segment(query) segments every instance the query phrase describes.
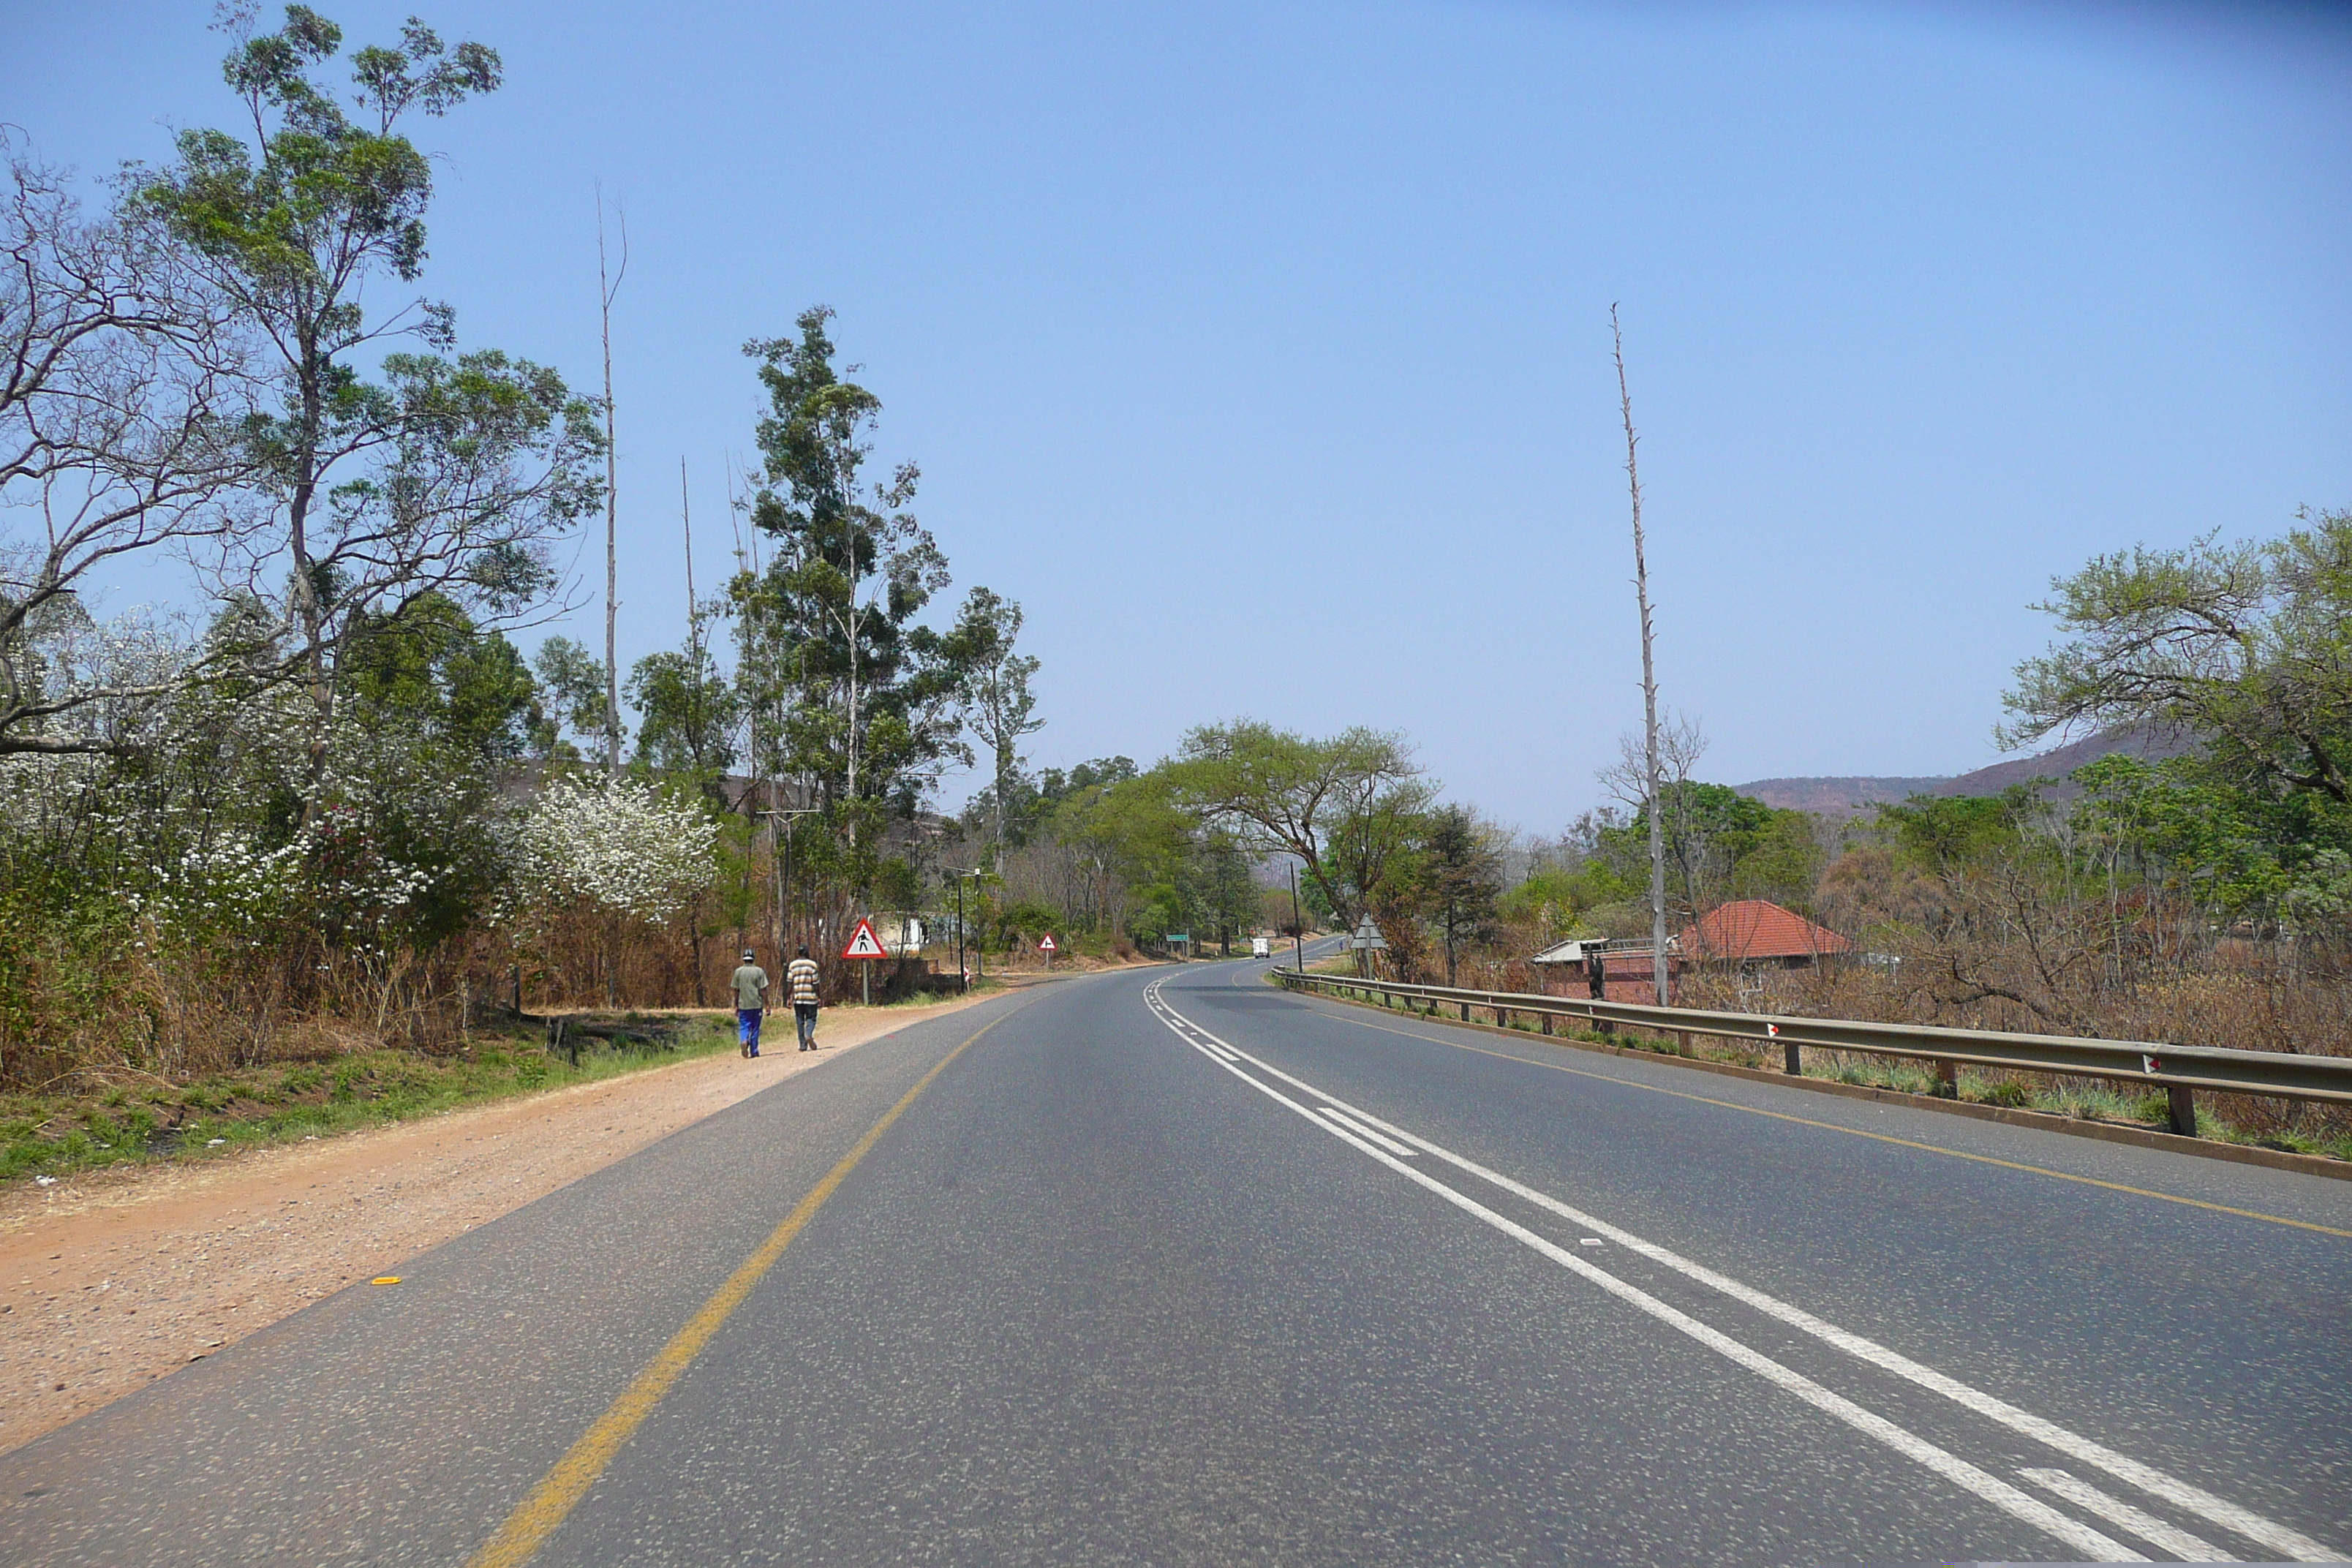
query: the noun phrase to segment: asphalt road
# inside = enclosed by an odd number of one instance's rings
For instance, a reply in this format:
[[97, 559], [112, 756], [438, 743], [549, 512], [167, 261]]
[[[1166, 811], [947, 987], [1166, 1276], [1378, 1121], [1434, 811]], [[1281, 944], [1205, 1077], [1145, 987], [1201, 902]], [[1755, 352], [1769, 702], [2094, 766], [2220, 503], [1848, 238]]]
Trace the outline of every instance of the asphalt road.
[[1024, 992], [877, 1040], [412, 1262], [398, 1287], [352, 1289], [0, 1461], [0, 1563], [464, 1563], [492, 1551], [536, 1563], [1787, 1563], [2336, 1558], [2352, 1538], [2352, 1185], [1706, 1076], [1280, 994], [1239, 963], [1109, 974]]

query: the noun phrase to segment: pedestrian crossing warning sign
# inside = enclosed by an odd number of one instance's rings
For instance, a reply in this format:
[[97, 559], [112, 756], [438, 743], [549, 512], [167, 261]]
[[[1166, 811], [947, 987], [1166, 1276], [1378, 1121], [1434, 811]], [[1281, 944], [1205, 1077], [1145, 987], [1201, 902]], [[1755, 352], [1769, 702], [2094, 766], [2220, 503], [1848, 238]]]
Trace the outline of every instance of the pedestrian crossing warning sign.
[[1038, 951], [1045, 953], [1050, 954], [1058, 950], [1053, 935], [1049, 932], [1043, 936], [1038, 944]]
[[887, 954], [874, 930], [868, 918], [861, 918], [842, 955], [845, 959], [873, 960], [886, 958]]

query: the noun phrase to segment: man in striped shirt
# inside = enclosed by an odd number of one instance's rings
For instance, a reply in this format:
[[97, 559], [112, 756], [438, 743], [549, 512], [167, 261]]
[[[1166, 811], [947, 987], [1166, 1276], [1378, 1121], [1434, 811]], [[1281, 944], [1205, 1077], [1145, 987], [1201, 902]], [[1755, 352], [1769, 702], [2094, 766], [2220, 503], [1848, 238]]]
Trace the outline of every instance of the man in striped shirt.
[[786, 984], [795, 1016], [801, 1051], [816, 1050], [815, 1032], [819, 1001], [819, 972], [805, 945], [802, 945], [787, 968]]

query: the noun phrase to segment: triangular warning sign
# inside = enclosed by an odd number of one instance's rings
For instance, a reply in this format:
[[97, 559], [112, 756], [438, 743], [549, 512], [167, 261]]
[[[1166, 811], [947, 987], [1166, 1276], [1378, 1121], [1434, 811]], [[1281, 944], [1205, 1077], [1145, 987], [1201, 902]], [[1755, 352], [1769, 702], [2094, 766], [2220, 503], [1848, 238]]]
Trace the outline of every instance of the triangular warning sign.
[[869, 918], [861, 918], [842, 955], [845, 959], [871, 960], [886, 958], [887, 954], [871, 925]]
[[1041, 939], [1038, 944], [1038, 951], [1048, 953], [1057, 951], [1057, 947], [1054, 938], [1051, 933], [1046, 933]]

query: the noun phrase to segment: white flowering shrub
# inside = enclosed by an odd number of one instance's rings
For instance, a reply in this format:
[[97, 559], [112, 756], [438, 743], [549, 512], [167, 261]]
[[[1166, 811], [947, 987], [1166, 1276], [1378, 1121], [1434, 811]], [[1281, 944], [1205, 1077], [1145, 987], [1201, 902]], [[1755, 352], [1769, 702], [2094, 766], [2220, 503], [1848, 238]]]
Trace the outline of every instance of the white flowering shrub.
[[532, 913], [584, 901], [608, 912], [658, 923], [675, 914], [709, 877], [719, 826], [689, 801], [650, 784], [632, 780], [566, 776], [554, 779], [534, 800], [515, 838], [515, 918], [527, 924]]

